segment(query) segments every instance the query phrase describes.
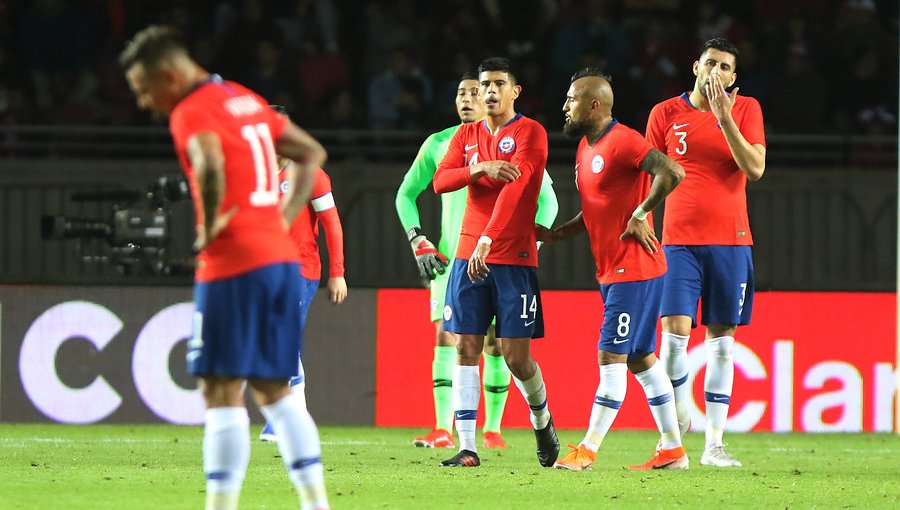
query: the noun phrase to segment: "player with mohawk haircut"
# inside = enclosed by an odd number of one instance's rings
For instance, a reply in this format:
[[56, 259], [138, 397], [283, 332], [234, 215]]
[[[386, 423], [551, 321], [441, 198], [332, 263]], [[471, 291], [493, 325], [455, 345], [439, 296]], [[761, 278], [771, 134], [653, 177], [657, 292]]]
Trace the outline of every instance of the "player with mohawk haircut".
[[555, 467], [570, 470], [590, 469], [625, 397], [628, 371], [633, 373], [643, 388], [650, 409], [661, 435], [660, 446], [649, 461], [631, 469], [688, 469], [689, 461], [681, 442], [674, 406], [672, 385], [656, 358], [656, 327], [666, 261], [653, 231], [650, 213], [682, 180], [684, 173], [680, 166], [654, 148], [637, 132], [625, 126], [612, 117], [613, 93], [609, 77], [594, 68], [586, 68], [574, 74], [562, 109], [566, 117], [564, 134], [580, 138], [575, 165], [576, 182], [581, 200], [581, 212], [568, 222], [553, 230], [540, 229], [539, 238], [552, 243], [587, 231], [597, 268], [596, 276], [603, 299], [603, 319], [598, 346], [600, 380], [593, 403], [588, 430], [583, 440], [556, 463]]

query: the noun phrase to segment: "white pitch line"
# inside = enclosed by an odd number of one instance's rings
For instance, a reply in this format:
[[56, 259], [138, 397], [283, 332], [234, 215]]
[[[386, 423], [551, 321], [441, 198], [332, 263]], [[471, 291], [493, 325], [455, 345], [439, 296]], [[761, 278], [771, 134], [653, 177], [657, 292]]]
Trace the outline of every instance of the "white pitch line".
[[[140, 444], [164, 444], [187, 443], [199, 443], [203, 440], [200, 438], [157, 439], [151, 438], [146, 439], [132, 438], [116, 438], [82, 439], [42, 437], [18, 438], [0, 437], [0, 446], [17, 447], [24, 447], [30, 444]], [[385, 442], [365, 441], [322, 441], [320, 444], [330, 446], [385, 446], [389, 444]]]
[[841, 448], [837, 449], [823, 448], [796, 448], [774, 447], [766, 448], [767, 451], [785, 453], [791, 453], [800, 452], [809, 453], [811, 449], [820, 452], [860, 453], [898, 453], [897, 449], [886, 448], [876, 449], [863, 449]]

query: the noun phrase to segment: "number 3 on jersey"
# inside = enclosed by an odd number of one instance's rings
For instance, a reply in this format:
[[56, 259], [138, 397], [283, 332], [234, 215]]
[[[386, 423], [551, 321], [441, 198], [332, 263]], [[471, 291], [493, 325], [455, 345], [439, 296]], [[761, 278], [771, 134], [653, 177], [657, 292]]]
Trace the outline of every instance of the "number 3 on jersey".
[[256, 188], [250, 195], [250, 204], [258, 207], [274, 205], [278, 203], [278, 187], [276, 155], [274, 145], [269, 126], [264, 123], [246, 125], [241, 128], [241, 136], [249, 143], [253, 157], [256, 182]]
[[679, 155], [685, 155], [687, 151], [687, 147], [686, 138], [687, 132], [683, 131], [675, 131], [674, 133], [678, 138], [679, 147], [676, 147], [675, 152]]

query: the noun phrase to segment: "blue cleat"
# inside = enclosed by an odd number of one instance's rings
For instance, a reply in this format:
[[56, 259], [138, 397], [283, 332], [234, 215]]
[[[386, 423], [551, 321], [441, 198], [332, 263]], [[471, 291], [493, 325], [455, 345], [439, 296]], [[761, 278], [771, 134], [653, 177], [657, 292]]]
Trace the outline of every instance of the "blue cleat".
[[274, 431], [270, 424], [267, 422], [264, 427], [260, 434], [259, 440], [266, 442], [277, 442], [277, 436]]

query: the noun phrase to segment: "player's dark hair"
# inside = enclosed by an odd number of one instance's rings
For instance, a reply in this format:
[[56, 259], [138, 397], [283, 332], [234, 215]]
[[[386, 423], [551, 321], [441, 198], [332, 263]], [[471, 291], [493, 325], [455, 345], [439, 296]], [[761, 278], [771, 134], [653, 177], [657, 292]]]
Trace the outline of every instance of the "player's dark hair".
[[119, 57], [119, 64], [125, 71], [140, 63], [147, 68], [154, 68], [164, 59], [174, 54], [180, 53], [187, 54], [187, 50], [181, 33], [175, 28], [166, 26], [152, 25], [137, 33], [126, 45]]
[[490, 57], [481, 61], [478, 67], [478, 73], [479, 75], [484, 72], [493, 71], [505, 72], [509, 75], [510, 81], [514, 84], [518, 82], [512, 70], [512, 66], [510, 60], [504, 57]]
[[577, 80], [584, 77], [599, 77], [605, 79], [608, 83], [612, 84], [612, 77], [608, 74], [604, 72], [601, 68], [594, 66], [589, 66], [578, 71], [573, 74], [569, 83], [573, 83]]
[[739, 55], [739, 51], [735, 45], [723, 38], [713, 38], [704, 43], [701, 50], [700, 55], [702, 55], [708, 50], [712, 48], [720, 51], [732, 54], [735, 59], [735, 68], [736, 66]]
[[460, 81], [471, 80], [478, 80], [478, 74], [472, 71], [466, 71], [461, 75], [460, 80]]
[[285, 105], [273, 104], [272, 104], [268, 106], [276, 112], [282, 115], [287, 116], [288, 116]]

